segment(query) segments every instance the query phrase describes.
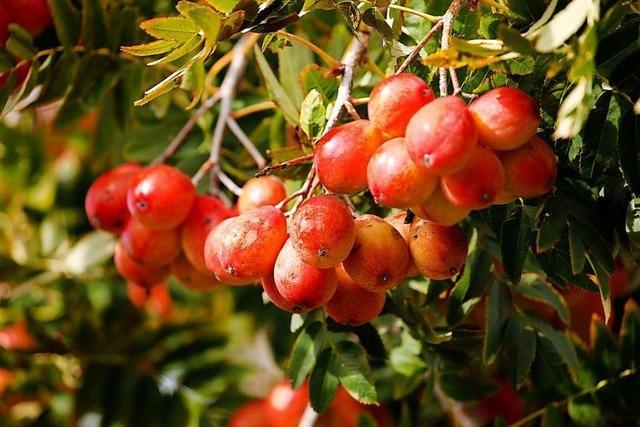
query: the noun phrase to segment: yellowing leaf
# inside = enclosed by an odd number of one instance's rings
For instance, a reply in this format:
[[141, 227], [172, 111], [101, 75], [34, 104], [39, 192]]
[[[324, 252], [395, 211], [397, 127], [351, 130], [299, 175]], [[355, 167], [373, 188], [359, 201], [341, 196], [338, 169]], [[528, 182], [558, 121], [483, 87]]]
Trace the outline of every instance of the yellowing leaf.
[[212, 5], [215, 9], [226, 14], [226, 13], [230, 13], [236, 7], [239, 2], [238, 0], [208, 0], [208, 3]]
[[126, 46], [122, 47], [122, 51], [127, 54], [135, 56], [146, 56], [157, 55], [165, 53], [170, 51], [180, 45], [178, 42], [171, 40], [157, 40], [151, 42], [139, 45], [131, 46]]
[[161, 17], [145, 21], [140, 24], [140, 28], [155, 38], [166, 40], [172, 40], [180, 42], [184, 42], [188, 40], [198, 33], [199, 29], [193, 21], [182, 17]]
[[211, 48], [215, 45], [221, 25], [221, 16], [208, 7], [184, 1], [182, 1], [178, 4], [177, 8], [180, 13], [194, 22], [204, 33], [206, 38], [205, 45], [206, 47]]

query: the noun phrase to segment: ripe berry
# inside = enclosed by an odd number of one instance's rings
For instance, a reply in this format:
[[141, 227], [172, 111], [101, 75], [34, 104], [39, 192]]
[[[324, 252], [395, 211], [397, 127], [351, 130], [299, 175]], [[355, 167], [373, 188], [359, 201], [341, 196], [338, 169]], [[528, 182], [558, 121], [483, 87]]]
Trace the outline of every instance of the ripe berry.
[[378, 316], [384, 307], [386, 296], [385, 292], [370, 292], [354, 282], [347, 274], [342, 266], [336, 268], [338, 280], [337, 288], [335, 293], [331, 299], [326, 303], [325, 308], [328, 315], [338, 323], [346, 325], [359, 326], [369, 322]]
[[200, 291], [204, 292], [208, 291], [212, 291], [218, 288], [221, 284], [211, 272], [204, 273], [195, 268], [184, 256], [181, 256], [171, 264], [171, 274], [182, 284], [186, 287], [194, 291]]
[[270, 424], [266, 418], [265, 403], [264, 401], [257, 401], [253, 402], [249, 402], [242, 405], [237, 409], [235, 411], [229, 420], [228, 427], [270, 427]]
[[404, 136], [409, 121], [414, 114], [422, 107], [435, 99], [434, 93], [424, 80], [412, 74], [399, 74], [387, 78], [376, 85], [371, 93], [368, 105], [368, 112], [369, 120], [389, 139]]
[[451, 278], [460, 272], [466, 260], [467, 254], [467, 242], [463, 231], [459, 226], [445, 227], [418, 218], [411, 226], [411, 238], [409, 246], [412, 258], [421, 274], [431, 279], [440, 280]]
[[453, 96], [439, 98], [424, 106], [412, 117], [407, 128], [406, 135], [410, 155], [415, 163], [423, 166], [431, 173], [442, 175], [454, 173], [464, 168], [471, 155], [472, 149], [477, 143], [477, 130], [473, 119], [466, 105], [460, 98]]
[[408, 247], [402, 236], [394, 227], [375, 215], [362, 215], [356, 219], [356, 239], [352, 251], [343, 263], [346, 273], [358, 284], [371, 292], [383, 292], [397, 285], [406, 278], [410, 264], [410, 259]]
[[442, 190], [446, 198], [457, 206], [464, 209], [481, 209], [490, 206], [504, 187], [505, 179], [505, 174], [501, 163], [497, 156], [490, 150], [481, 146], [476, 146], [473, 151], [471, 159], [463, 170], [453, 174], [442, 177]]
[[222, 265], [216, 256], [212, 256], [207, 259], [205, 256], [207, 265], [208, 271], [212, 273], [215, 272], [214, 275], [215, 278], [222, 283], [229, 285], [236, 286], [242, 286], [252, 284], [256, 282], [256, 280], [252, 278], [241, 278], [233, 275], [227, 272], [222, 266]]
[[[407, 213], [405, 212], [397, 212], [399, 213], [392, 214], [384, 218], [384, 220], [395, 228], [401, 235], [407, 244], [409, 244], [410, 231], [411, 223], [406, 223]], [[414, 277], [420, 274], [412, 260], [406, 277]]]
[[141, 166], [135, 163], [123, 163], [106, 172], [101, 175], [93, 182], [88, 191], [85, 200], [85, 211], [90, 223], [95, 228], [114, 233], [118, 233], [123, 230], [130, 216], [127, 206], [127, 192], [130, 181], [142, 170]]
[[206, 239], [212, 229], [216, 227], [223, 220], [232, 216], [232, 213], [221, 200], [213, 196], [197, 196], [186, 219], [182, 225], [181, 236], [181, 245], [185, 256], [194, 267], [204, 273], [211, 273], [207, 267], [204, 256], [204, 248]]
[[293, 311], [298, 313], [316, 308], [326, 304], [335, 292], [337, 284], [337, 276], [334, 268], [324, 269], [305, 263], [295, 249], [290, 238], [285, 244], [277, 258], [273, 273], [274, 281], [278, 291], [286, 300], [295, 305]]
[[292, 243], [302, 260], [309, 264], [322, 268], [334, 267], [342, 262], [348, 255], [352, 248], [355, 238], [355, 227], [353, 218], [348, 208], [338, 197], [331, 195], [314, 196], [301, 205], [292, 218], [290, 226]]
[[468, 216], [470, 210], [456, 206], [449, 201], [444, 195], [439, 185], [432, 195], [420, 204], [412, 208], [415, 214], [421, 218], [434, 222], [442, 226], [452, 226], [458, 223]]
[[11, 350], [28, 351], [36, 349], [37, 343], [35, 339], [24, 322], [18, 322], [16, 323], [10, 324], [0, 328], [0, 348], [6, 350]]
[[273, 387], [269, 394], [265, 399], [265, 417], [268, 426], [275, 427], [298, 427], [309, 401], [308, 383], [305, 383], [297, 389], [293, 389], [288, 381], [283, 381]]
[[261, 279], [261, 284], [265, 293], [269, 299], [271, 303], [282, 310], [294, 313], [297, 309], [298, 313], [303, 312], [300, 307], [296, 308], [296, 305], [290, 302], [283, 297], [278, 290], [276, 286], [274, 281], [273, 274], [269, 274]]
[[286, 197], [286, 189], [283, 182], [279, 178], [272, 176], [262, 176], [264, 177], [253, 178], [247, 181], [243, 187], [237, 203], [239, 212], [243, 213], [255, 208], [263, 206], [274, 206]]
[[118, 242], [115, 249], [114, 260], [116, 268], [122, 277], [140, 286], [149, 288], [165, 281], [169, 274], [169, 265], [157, 267], [150, 267], [144, 266], [134, 261], [128, 254], [121, 242]]
[[429, 173], [423, 168], [418, 166], [412, 161], [408, 151], [406, 140], [402, 138], [396, 138], [381, 145], [374, 154], [368, 165], [368, 186], [377, 203], [396, 208], [406, 208], [419, 203], [428, 197], [434, 190], [439, 182], [438, 177]]
[[156, 267], [169, 264], [177, 258], [181, 254], [180, 237], [178, 229], [164, 230], [152, 230], [132, 219], [128, 223], [122, 234], [121, 239], [122, 244], [131, 258], [138, 263], [148, 267]]
[[515, 150], [507, 152], [501, 153], [501, 159], [505, 174], [505, 190], [517, 196], [528, 198], [537, 197], [547, 193], [553, 189], [557, 175], [557, 161], [554, 153], [550, 146], [540, 138], [536, 136], [531, 139], [528, 143]]
[[337, 127], [331, 130], [317, 142], [314, 158], [314, 164], [321, 182], [331, 192], [343, 194], [357, 193], [367, 188], [367, 165], [373, 154], [382, 142], [381, 133], [367, 120], [357, 120]]
[[208, 268], [213, 271], [217, 278], [224, 282], [224, 277], [228, 275], [240, 281], [254, 281], [269, 274], [272, 270], [279, 253], [287, 238], [286, 221], [283, 213], [275, 207], [265, 206], [250, 211], [241, 215], [224, 220], [210, 233], [205, 243], [205, 258]]
[[134, 218], [149, 228], [157, 230], [167, 230], [179, 226], [186, 218], [196, 197], [195, 189], [189, 177], [176, 168], [165, 165], [155, 165], [147, 168], [134, 177], [130, 184], [127, 199], [128, 208]]
[[33, 36], [37, 36], [47, 27], [52, 24], [52, 16], [48, 5], [47, 0], [4, 0], [11, 17], [11, 22], [16, 23], [27, 30]]
[[513, 202], [517, 199], [517, 196], [506, 191], [506, 190], [502, 189], [500, 193], [499, 192], [497, 196], [493, 203], [495, 205], [504, 205], [509, 204]]
[[150, 288], [145, 288], [131, 282], [127, 282], [127, 296], [134, 307], [141, 309], [147, 308], [158, 317], [163, 318], [168, 318], [171, 313], [173, 302], [169, 289], [165, 282]]
[[479, 137], [479, 143], [497, 150], [512, 150], [522, 145], [531, 139], [535, 134], [540, 121], [537, 102], [530, 96], [519, 89], [508, 87], [500, 87], [489, 91], [472, 102], [469, 108], [477, 126]]

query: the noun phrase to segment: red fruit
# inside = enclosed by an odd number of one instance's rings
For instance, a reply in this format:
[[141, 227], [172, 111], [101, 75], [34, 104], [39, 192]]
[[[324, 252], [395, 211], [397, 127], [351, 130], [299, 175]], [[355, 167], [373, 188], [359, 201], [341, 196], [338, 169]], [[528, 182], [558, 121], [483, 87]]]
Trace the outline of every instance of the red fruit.
[[207, 266], [216, 276], [220, 281], [225, 282], [229, 276], [238, 281], [254, 281], [271, 273], [277, 257], [287, 238], [287, 229], [284, 214], [279, 209], [266, 205], [235, 217], [229, 218], [220, 223], [209, 235], [205, 243], [205, 258]]
[[294, 313], [297, 309], [300, 313], [300, 307], [296, 308], [296, 305], [290, 302], [283, 297], [278, 290], [273, 277], [273, 273], [269, 275], [265, 276], [261, 279], [261, 284], [265, 293], [269, 299], [274, 305], [282, 310]]
[[495, 205], [504, 205], [509, 204], [513, 202], [517, 199], [517, 196], [507, 192], [503, 189], [498, 194], [495, 199], [493, 203]]
[[505, 179], [505, 174], [500, 161], [496, 155], [490, 150], [481, 146], [476, 146], [473, 151], [471, 159], [464, 169], [454, 174], [442, 177], [442, 191], [446, 198], [455, 205], [464, 209], [481, 209], [490, 206], [504, 187]]
[[[384, 220], [395, 228], [401, 235], [407, 244], [409, 244], [411, 223], [406, 223], [405, 220], [407, 217], [407, 212], [397, 212], [399, 213], [392, 214], [384, 218]], [[412, 260], [406, 277], [414, 277], [420, 274]]]
[[498, 417], [502, 418], [507, 424], [512, 424], [522, 419], [526, 414], [526, 409], [523, 400], [515, 390], [504, 380], [499, 380], [500, 387], [494, 394], [484, 399], [480, 402], [476, 404], [476, 410], [481, 418], [481, 424], [485, 424], [490, 423]]
[[135, 163], [123, 163], [106, 172], [101, 175], [93, 182], [88, 191], [85, 200], [85, 212], [92, 226], [95, 228], [110, 232], [117, 233], [122, 232], [130, 216], [127, 206], [127, 193], [129, 184], [133, 177], [141, 171], [142, 167]]
[[131, 258], [139, 264], [149, 267], [156, 267], [169, 264], [177, 258], [181, 254], [180, 235], [178, 229], [164, 230], [152, 230], [132, 219], [128, 223], [122, 234], [121, 239], [122, 244]]
[[233, 414], [229, 420], [228, 427], [272, 427], [266, 414], [266, 406], [264, 401], [255, 401], [246, 403], [238, 408]]
[[463, 231], [459, 226], [445, 227], [420, 219], [416, 219], [411, 226], [411, 239], [409, 245], [411, 256], [416, 266], [422, 275], [435, 280], [442, 280], [450, 278], [461, 272], [467, 256], [467, 242]]
[[541, 196], [553, 190], [557, 174], [557, 161], [554, 153], [550, 146], [539, 137], [534, 136], [529, 142], [515, 150], [502, 153], [500, 159], [504, 168], [505, 176], [505, 184], [504, 186], [506, 191], [519, 197], [529, 198]]
[[434, 222], [442, 226], [451, 226], [458, 223], [468, 216], [471, 210], [458, 207], [451, 203], [444, 195], [440, 186], [438, 187], [431, 196], [420, 204], [412, 208], [415, 214], [421, 218]]
[[190, 212], [182, 226], [181, 237], [181, 245], [185, 256], [194, 267], [204, 273], [211, 272], [207, 268], [204, 256], [204, 250], [205, 242], [211, 230], [217, 226], [223, 220], [232, 216], [232, 213], [221, 200], [213, 196], [197, 196], [191, 208]]
[[375, 215], [362, 215], [356, 219], [356, 239], [352, 251], [343, 263], [346, 272], [357, 284], [372, 292], [383, 292], [397, 285], [405, 279], [409, 270], [410, 260], [408, 247], [402, 236], [394, 227]]
[[355, 229], [354, 220], [351, 213], [347, 207], [338, 197], [331, 195], [314, 196], [301, 205], [292, 218], [290, 226], [292, 243], [302, 260], [307, 263], [322, 268], [333, 267], [341, 263], [348, 255], [352, 248], [355, 238]]
[[326, 303], [325, 308], [328, 315], [338, 323], [346, 325], [359, 326], [369, 322], [378, 316], [382, 310], [384, 306], [386, 298], [386, 294], [382, 292], [370, 292], [354, 282], [347, 274], [343, 267], [341, 266], [336, 268], [338, 282], [336, 291], [331, 299]]
[[134, 307], [142, 309], [147, 307], [152, 313], [161, 318], [166, 318], [170, 317], [173, 303], [168, 287], [165, 282], [151, 288], [145, 288], [134, 283], [128, 282], [127, 285], [127, 296]]
[[144, 266], [136, 262], [130, 257], [119, 240], [115, 249], [114, 260], [117, 271], [126, 279], [142, 287], [151, 287], [165, 281], [169, 274], [169, 265], [157, 267], [152, 267]]
[[239, 212], [243, 213], [255, 208], [265, 206], [275, 206], [286, 197], [286, 189], [284, 184], [279, 178], [272, 176], [261, 176], [263, 177], [253, 178], [247, 181], [243, 187], [237, 203]]
[[195, 268], [184, 256], [181, 256], [171, 264], [171, 272], [176, 279], [182, 284], [193, 291], [202, 291], [200, 292], [212, 291], [220, 287], [221, 284], [210, 271], [202, 272]]
[[343, 194], [357, 193], [367, 188], [367, 165], [373, 154], [382, 142], [382, 137], [379, 131], [367, 120], [357, 120], [334, 128], [317, 142], [314, 158], [314, 164], [321, 182], [331, 192]]
[[609, 285], [611, 293], [611, 298], [615, 299], [622, 296], [626, 294], [630, 280], [630, 275], [621, 261], [618, 258], [616, 261], [616, 266], [609, 279]]
[[16, 373], [11, 371], [7, 369], [0, 368], [0, 396], [2, 396], [5, 391], [15, 382]]
[[265, 400], [265, 414], [271, 426], [276, 427], [298, 427], [309, 401], [308, 383], [305, 383], [297, 389], [293, 389], [288, 381], [283, 381], [273, 388]]
[[146, 227], [157, 230], [166, 230], [178, 227], [187, 217], [196, 197], [195, 189], [189, 177], [176, 168], [165, 165], [155, 165], [147, 168], [134, 177], [130, 184], [127, 196], [127, 204], [132, 216]]
[[[587, 343], [591, 342], [590, 336], [592, 317], [597, 316], [604, 320], [605, 315], [600, 294], [595, 292], [590, 292], [572, 284], [570, 284], [563, 296], [569, 309], [571, 322], [570, 327], [571, 331]], [[610, 327], [614, 322], [615, 313], [613, 309], [608, 324]]]
[[298, 313], [316, 308], [326, 304], [336, 291], [337, 283], [337, 276], [334, 268], [319, 268], [304, 262], [293, 246], [292, 240], [288, 239], [277, 258], [273, 273], [274, 281], [278, 291], [284, 299], [295, 305], [292, 311]]
[[389, 139], [404, 136], [409, 121], [414, 114], [422, 107], [435, 99], [434, 93], [425, 81], [413, 74], [400, 74], [386, 78], [377, 84], [371, 93], [368, 105], [368, 112], [369, 120]]
[[404, 138], [396, 138], [381, 145], [374, 154], [368, 165], [368, 186], [377, 203], [396, 208], [407, 208], [423, 201], [434, 191], [439, 182], [438, 177], [429, 173], [423, 168], [418, 166], [412, 161]]
[[[207, 260], [207, 265], [209, 273], [213, 273], [215, 278], [222, 283], [234, 286], [242, 286], [251, 284], [257, 281], [256, 279], [250, 278], [241, 278], [233, 275], [226, 271], [222, 266], [217, 256], [210, 256]], [[206, 254], [206, 248], [204, 253]], [[217, 270], [217, 274], [212, 272], [216, 272]]]
[[361, 404], [348, 394], [344, 387], [339, 386], [337, 390], [334, 398], [327, 409], [327, 411], [319, 416], [313, 427], [358, 427], [358, 421], [363, 414], [368, 412], [375, 419], [377, 427], [392, 427], [394, 424], [388, 408], [384, 405], [378, 406]]
[[519, 89], [508, 87], [501, 87], [491, 90], [473, 101], [469, 107], [478, 129], [479, 143], [497, 150], [512, 150], [522, 145], [531, 139], [535, 134], [540, 121], [537, 102], [530, 96]]
[[25, 323], [21, 322], [17, 322], [0, 328], [0, 348], [7, 350], [29, 351], [33, 350], [37, 347], [37, 343], [29, 331]]
[[3, 0], [11, 16], [11, 22], [16, 23], [27, 30], [31, 35], [36, 36], [40, 34], [45, 28], [52, 24], [52, 16], [48, 5], [47, 0]]
[[466, 105], [460, 98], [452, 96], [438, 98], [420, 109], [411, 119], [406, 131], [409, 153], [416, 164], [424, 166], [430, 173], [442, 175], [454, 173], [462, 169], [470, 159], [473, 147], [477, 145], [477, 130], [473, 119]]
[[5, 3], [0, 3], [0, 46], [4, 46], [4, 45], [8, 38], [9, 34], [8, 26], [11, 21], [9, 11]]

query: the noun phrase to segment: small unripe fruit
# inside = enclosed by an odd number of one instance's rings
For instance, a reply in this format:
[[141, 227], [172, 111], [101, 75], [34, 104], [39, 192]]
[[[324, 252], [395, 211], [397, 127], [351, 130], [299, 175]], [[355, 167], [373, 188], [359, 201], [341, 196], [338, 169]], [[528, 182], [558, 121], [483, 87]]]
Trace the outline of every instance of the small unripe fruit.
[[128, 208], [134, 218], [150, 229], [166, 230], [178, 227], [186, 218], [196, 197], [195, 189], [189, 177], [176, 168], [165, 165], [155, 165], [147, 168], [134, 177], [130, 184], [127, 199]]
[[319, 268], [304, 262], [293, 246], [291, 239], [288, 239], [277, 258], [273, 273], [274, 281], [278, 291], [285, 299], [294, 305], [293, 311], [298, 313], [316, 308], [326, 304], [335, 292], [337, 285], [337, 276], [334, 268]]
[[[395, 228], [401, 235], [407, 244], [409, 244], [411, 222], [408, 223], [406, 222], [407, 214], [406, 212], [397, 212], [399, 213], [392, 214], [384, 218], [384, 220]], [[414, 277], [420, 274], [413, 262], [411, 260], [409, 269], [406, 277]]]
[[540, 138], [536, 136], [526, 144], [515, 150], [509, 152], [501, 153], [501, 159], [505, 174], [505, 190], [519, 197], [530, 198], [540, 196], [549, 192], [553, 189], [557, 175], [557, 161], [554, 153], [550, 146]]
[[116, 268], [122, 277], [140, 286], [148, 288], [163, 282], [167, 279], [170, 271], [169, 265], [157, 267], [150, 267], [144, 266], [134, 261], [128, 254], [121, 242], [118, 242], [115, 249], [114, 260]]
[[383, 141], [379, 130], [367, 120], [357, 120], [334, 128], [318, 141], [314, 156], [314, 164], [321, 183], [331, 192], [343, 194], [357, 193], [367, 188], [367, 165], [373, 154]]
[[114, 233], [118, 233], [123, 230], [130, 216], [127, 206], [127, 194], [130, 181], [142, 170], [141, 166], [135, 163], [124, 163], [106, 172], [101, 175], [93, 182], [88, 191], [85, 200], [85, 211], [91, 225], [95, 228]]
[[540, 121], [537, 102], [530, 96], [521, 90], [510, 87], [500, 87], [489, 91], [473, 101], [469, 107], [478, 128], [479, 143], [497, 150], [512, 150], [522, 145], [531, 139], [535, 134]]
[[347, 274], [342, 266], [336, 268], [338, 283], [336, 291], [333, 297], [326, 303], [325, 308], [328, 315], [335, 321], [340, 324], [355, 326], [359, 326], [369, 322], [378, 316], [381, 312], [384, 306], [386, 298], [386, 294], [382, 292], [370, 292], [354, 282]]
[[182, 226], [181, 233], [181, 246], [185, 256], [195, 268], [204, 273], [211, 272], [207, 268], [204, 256], [204, 250], [205, 242], [211, 230], [215, 228], [220, 222], [232, 216], [232, 212], [226, 206], [219, 198], [212, 196], [197, 196], [187, 217]]
[[425, 81], [415, 75], [404, 73], [386, 78], [377, 84], [372, 91], [368, 105], [368, 116], [370, 121], [389, 139], [404, 136], [409, 121], [414, 114], [422, 107], [435, 99], [434, 93]]
[[286, 221], [283, 212], [274, 207], [264, 206], [225, 220], [212, 230], [205, 243], [205, 259], [208, 267], [216, 276], [219, 280], [224, 282], [227, 275], [241, 281], [255, 281], [271, 273], [277, 257], [287, 238]]
[[47, 0], [3, 0], [10, 14], [11, 19], [10, 22], [16, 23], [28, 31], [33, 36], [37, 36], [47, 27], [52, 24], [52, 16], [48, 5]]
[[273, 273], [269, 275], [265, 276], [261, 279], [261, 284], [265, 293], [269, 299], [271, 303], [282, 310], [292, 313], [296, 312], [300, 313], [304, 311], [301, 308], [290, 302], [283, 297], [278, 290], [273, 277]]
[[406, 208], [419, 203], [428, 197], [435, 189], [439, 182], [439, 178], [412, 162], [405, 138], [396, 138], [381, 145], [374, 154], [368, 165], [368, 186], [377, 203], [396, 208]]
[[186, 287], [194, 291], [202, 291], [200, 292], [212, 291], [220, 287], [221, 284], [211, 272], [204, 273], [195, 268], [188, 260], [185, 256], [181, 256], [171, 264], [171, 273], [178, 281]]
[[398, 285], [406, 278], [410, 265], [409, 249], [401, 234], [392, 226], [380, 218], [374, 215], [362, 215], [356, 219], [356, 239], [352, 251], [343, 263], [346, 273], [358, 284], [371, 292], [383, 292]]
[[138, 263], [150, 267], [156, 267], [169, 264], [177, 258], [181, 254], [180, 235], [178, 229], [166, 230], [152, 230], [132, 219], [128, 223], [122, 234], [121, 239], [122, 244], [131, 258]]
[[444, 175], [454, 173], [462, 169], [470, 159], [472, 150], [477, 145], [477, 130], [473, 119], [466, 104], [459, 98], [454, 96], [438, 98], [420, 109], [411, 119], [407, 128], [406, 135], [410, 155], [414, 162], [434, 174]]
[[444, 195], [440, 186], [439, 186], [430, 197], [418, 205], [412, 208], [415, 214], [421, 218], [434, 222], [442, 226], [453, 226], [461, 221], [469, 215], [470, 209], [461, 208], [451, 203]]
[[244, 185], [237, 202], [239, 212], [243, 213], [255, 208], [265, 206], [275, 206], [286, 197], [286, 189], [283, 182], [279, 178], [272, 176], [264, 176], [248, 180]]
[[504, 187], [505, 181], [505, 174], [499, 158], [490, 150], [482, 146], [478, 146], [473, 149], [472, 157], [464, 169], [456, 173], [442, 177], [441, 185], [443, 193], [447, 199], [457, 206], [464, 209], [481, 209], [490, 206]]
[[467, 256], [467, 243], [463, 230], [458, 226], [444, 227], [429, 221], [418, 219], [412, 225], [411, 229], [410, 252], [413, 260], [421, 274], [431, 279], [442, 280], [450, 278], [461, 272]]
[[290, 227], [292, 243], [302, 260], [309, 264], [322, 268], [334, 267], [342, 262], [349, 255], [355, 239], [355, 229], [354, 220], [348, 208], [338, 197], [331, 195], [314, 196], [301, 205], [292, 218]]

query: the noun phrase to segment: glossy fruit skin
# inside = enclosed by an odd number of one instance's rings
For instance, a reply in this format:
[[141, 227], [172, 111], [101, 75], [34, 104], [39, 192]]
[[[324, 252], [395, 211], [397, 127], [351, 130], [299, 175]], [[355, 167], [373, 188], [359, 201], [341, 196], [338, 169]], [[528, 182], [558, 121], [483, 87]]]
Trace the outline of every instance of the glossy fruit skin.
[[304, 262], [293, 246], [292, 240], [288, 239], [277, 258], [273, 272], [274, 281], [277, 289], [284, 299], [295, 305], [293, 312], [298, 313], [322, 306], [328, 302], [335, 293], [337, 286], [337, 275], [334, 268], [319, 268]]
[[169, 264], [177, 258], [181, 253], [180, 234], [178, 229], [164, 230], [152, 230], [146, 227], [135, 220], [131, 219], [127, 224], [121, 236], [121, 241], [123, 246], [131, 258], [139, 264], [149, 267], [156, 267]]
[[95, 228], [114, 233], [120, 233], [125, 227], [130, 216], [127, 205], [127, 195], [129, 183], [143, 168], [139, 165], [135, 163], [123, 163], [104, 173], [97, 178], [91, 185], [87, 193], [85, 200], [85, 211], [91, 225]]
[[298, 311], [298, 313], [306, 312], [308, 310], [304, 310], [292, 303], [285, 299], [282, 295], [278, 290], [273, 277], [273, 273], [269, 275], [265, 276], [261, 279], [261, 284], [265, 293], [269, 299], [271, 303], [280, 309], [292, 313]]
[[518, 89], [510, 87], [499, 87], [491, 90], [474, 100], [469, 107], [478, 129], [479, 143], [487, 146], [496, 150], [512, 150], [522, 145], [528, 141], [535, 135], [540, 119], [537, 102], [526, 93]]
[[271, 206], [264, 206], [225, 220], [212, 230], [205, 243], [205, 259], [208, 267], [220, 281], [225, 282], [225, 276], [230, 276], [240, 281], [255, 281], [271, 273], [277, 257], [287, 238], [287, 231], [286, 220], [281, 210]]
[[314, 164], [320, 181], [329, 191], [340, 194], [349, 194], [359, 192], [367, 188], [367, 165], [376, 150], [382, 143], [382, 137], [379, 131], [367, 120], [357, 120], [334, 128], [318, 141], [314, 156]]
[[362, 215], [356, 219], [356, 239], [352, 251], [343, 263], [346, 272], [357, 284], [372, 292], [383, 292], [396, 286], [406, 278], [411, 263], [408, 246], [402, 236], [394, 227], [375, 215]]
[[169, 274], [169, 265], [157, 267], [150, 267], [144, 266], [134, 261], [128, 254], [121, 242], [118, 242], [115, 249], [114, 260], [116, 268], [122, 277], [140, 286], [149, 288], [165, 281]]
[[368, 106], [368, 116], [370, 121], [389, 139], [404, 136], [410, 118], [422, 107], [435, 99], [435, 94], [424, 80], [412, 74], [403, 73], [385, 78], [375, 86], [370, 95]]
[[320, 415], [313, 427], [358, 427], [358, 422], [362, 413], [368, 413], [375, 419], [377, 427], [393, 427], [394, 425], [389, 409], [384, 405], [377, 406], [375, 405], [365, 405], [352, 398], [343, 386], [338, 386], [334, 399], [329, 405], [326, 412]]
[[48, 5], [47, 0], [3, 0], [10, 13], [11, 21], [18, 24], [29, 32], [32, 36], [36, 36], [41, 33], [44, 29], [52, 24], [52, 16]]
[[265, 409], [265, 415], [271, 427], [298, 427], [309, 401], [308, 383], [305, 383], [297, 389], [293, 389], [289, 382], [285, 380], [274, 386], [264, 401]]
[[0, 349], [8, 350], [29, 351], [37, 348], [37, 343], [35, 339], [28, 330], [27, 325], [23, 322], [18, 322], [7, 325], [0, 328]]
[[444, 195], [440, 185], [430, 197], [425, 200], [419, 205], [412, 207], [413, 212], [419, 217], [436, 223], [442, 226], [452, 226], [458, 223], [468, 216], [471, 210], [458, 207], [451, 203]]
[[491, 205], [502, 190], [505, 183], [505, 173], [499, 158], [490, 150], [481, 146], [476, 146], [473, 151], [472, 157], [464, 169], [454, 174], [442, 177], [441, 186], [443, 194], [453, 204], [464, 209], [482, 209]]
[[[411, 223], [406, 223], [407, 213], [405, 212], [400, 212], [389, 215], [383, 219], [395, 228], [401, 235], [407, 244], [408, 245], [409, 243]], [[412, 260], [406, 277], [414, 277], [420, 274]]]
[[436, 280], [442, 280], [450, 278], [461, 272], [467, 257], [467, 242], [463, 230], [458, 226], [444, 227], [432, 222], [420, 219], [416, 219], [412, 225], [410, 242], [409, 246], [412, 258], [421, 274], [428, 278]]
[[228, 427], [271, 427], [266, 414], [266, 409], [264, 401], [255, 401], [253, 402], [249, 402], [242, 405], [237, 409], [235, 411], [229, 420]]
[[[244, 278], [235, 276], [227, 272], [223, 267], [217, 256], [211, 256], [208, 258], [206, 258], [207, 267], [209, 272], [214, 274], [214, 277], [219, 281], [224, 284], [234, 286], [243, 286], [252, 284], [256, 282], [256, 279], [250, 278]], [[206, 248], [205, 253], [206, 255]]]
[[499, 192], [495, 199], [493, 203], [495, 205], [506, 205], [514, 202], [518, 197], [510, 193], [509, 193], [503, 189], [503, 190]]
[[507, 152], [501, 153], [500, 158], [502, 162], [505, 173], [505, 190], [519, 197], [529, 198], [541, 196], [553, 190], [557, 174], [557, 162], [555, 154], [549, 145], [545, 141], [535, 135], [529, 142], [515, 150]]
[[337, 288], [333, 296], [325, 305], [325, 309], [329, 317], [340, 324], [354, 326], [359, 326], [367, 323], [377, 317], [381, 312], [384, 306], [386, 298], [386, 294], [382, 292], [370, 292], [354, 282], [347, 274], [343, 267], [341, 266], [336, 268], [338, 280]]
[[473, 119], [466, 105], [460, 98], [452, 96], [438, 98], [420, 109], [411, 119], [407, 128], [406, 137], [410, 156], [416, 164], [425, 168], [431, 173], [441, 175], [454, 173], [462, 169], [470, 159], [473, 147], [477, 145], [477, 130]]
[[205, 273], [197, 269], [189, 262], [185, 256], [181, 256], [171, 264], [171, 273], [179, 282], [192, 291], [206, 292], [215, 290], [221, 286], [221, 284], [209, 270]]
[[275, 206], [286, 197], [286, 189], [284, 183], [279, 178], [272, 176], [261, 176], [263, 177], [253, 178], [247, 181], [243, 187], [237, 203], [239, 212], [243, 213], [255, 208], [265, 206]]
[[331, 195], [314, 196], [302, 204], [291, 219], [290, 227], [292, 244], [304, 262], [322, 268], [334, 267], [339, 264], [347, 257], [353, 246], [355, 239], [355, 224], [351, 213], [345, 204], [338, 197]]
[[146, 227], [157, 230], [166, 230], [178, 227], [187, 217], [196, 197], [195, 189], [189, 177], [176, 168], [162, 164], [148, 167], [134, 177], [130, 184], [127, 196], [127, 204], [132, 216]]
[[421, 202], [433, 193], [439, 182], [439, 178], [414, 163], [409, 154], [406, 140], [402, 138], [396, 138], [385, 143], [378, 148], [369, 162], [367, 172], [369, 189], [374, 197], [376, 203], [397, 208], [407, 208]]
[[195, 268], [204, 273], [210, 272], [206, 265], [204, 254], [204, 248], [206, 239], [209, 234], [219, 223], [233, 215], [230, 209], [218, 198], [214, 196], [197, 196], [186, 219], [183, 224], [181, 230], [181, 246], [184, 254], [189, 261]]

